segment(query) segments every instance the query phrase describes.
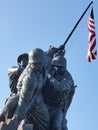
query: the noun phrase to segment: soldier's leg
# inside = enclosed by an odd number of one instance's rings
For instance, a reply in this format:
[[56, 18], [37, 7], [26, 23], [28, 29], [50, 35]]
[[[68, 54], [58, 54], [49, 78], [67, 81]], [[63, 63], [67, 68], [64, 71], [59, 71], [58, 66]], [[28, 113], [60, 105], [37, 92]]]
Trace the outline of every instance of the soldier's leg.
[[49, 118], [50, 120], [48, 110], [45, 104], [41, 98], [42, 97], [37, 97], [39, 98], [35, 98], [35, 101], [28, 113], [27, 112], [28, 120], [31, 121], [29, 122], [33, 124], [34, 128], [32, 129], [37, 130], [48, 130], [49, 128], [49, 122], [50, 122]]
[[67, 123], [67, 119], [65, 118], [63, 118], [62, 126], [62, 130], [68, 130]]
[[13, 116], [14, 110], [18, 102], [19, 96], [17, 95], [10, 97], [7, 101], [5, 105], [0, 114], [0, 121], [5, 121], [5, 118], [11, 118], [12, 114]]
[[60, 108], [52, 107], [50, 109], [49, 107], [50, 119], [50, 130], [62, 130], [62, 124], [63, 114], [61, 109]]
[[68, 130], [67, 123], [66, 115], [67, 113], [67, 109], [62, 109], [63, 113], [63, 117], [62, 126], [62, 130]]

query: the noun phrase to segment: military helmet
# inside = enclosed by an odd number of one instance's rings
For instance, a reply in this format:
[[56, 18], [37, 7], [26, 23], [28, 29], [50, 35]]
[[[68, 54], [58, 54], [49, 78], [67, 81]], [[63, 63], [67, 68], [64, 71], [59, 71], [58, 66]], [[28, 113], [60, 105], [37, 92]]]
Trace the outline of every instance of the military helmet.
[[43, 50], [38, 48], [34, 49], [29, 53], [29, 63], [40, 63], [45, 62], [46, 56]]
[[19, 55], [17, 59], [17, 63], [20, 63], [23, 58], [27, 58], [28, 61], [28, 54], [26, 53], [22, 53], [24, 54]]
[[58, 66], [66, 68], [66, 59], [62, 56], [56, 56], [58, 57], [54, 57], [51, 64], [55, 66]]

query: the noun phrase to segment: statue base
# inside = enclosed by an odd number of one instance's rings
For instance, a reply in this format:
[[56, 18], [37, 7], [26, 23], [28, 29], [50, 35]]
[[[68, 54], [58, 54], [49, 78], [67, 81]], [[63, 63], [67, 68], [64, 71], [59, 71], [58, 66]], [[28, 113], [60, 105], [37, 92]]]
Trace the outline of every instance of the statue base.
[[[10, 119], [8, 119], [4, 122], [0, 122], [0, 130], [16, 130], [14, 126], [15, 126], [15, 124], [11, 125], [10, 125], [12, 120]], [[24, 120], [23, 119], [20, 123], [20, 124], [17, 129], [18, 130], [33, 130], [33, 124], [26, 124]]]

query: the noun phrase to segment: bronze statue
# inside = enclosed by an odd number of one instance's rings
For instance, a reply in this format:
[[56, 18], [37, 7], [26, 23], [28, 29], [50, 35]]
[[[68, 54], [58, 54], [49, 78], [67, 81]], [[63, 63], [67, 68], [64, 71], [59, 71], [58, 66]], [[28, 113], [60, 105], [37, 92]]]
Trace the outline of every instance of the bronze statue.
[[17, 59], [18, 67], [17, 66], [13, 66], [8, 69], [9, 82], [10, 92], [11, 90], [10, 98], [7, 99], [5, 103], [9, 104], [11, 105], [7, 105], [11, 107], [7, 108], [9, 109], [5, 108], [6, 104], [4, 107], [1, 112], [0, 119], [0, 120], [5, 121], [5, 119], [11, 118], [16, 104], [17, 104], [18, 97], [17, 92], [17, 86], [16, 88], [18, 80], [18, 79], [20, 75], [25, 68], [28, 63], [28, 54], [26, 53], [22, 53], [24, 54], [19, 55]]
[[25, 68], [28, 63], [28, 54], [26, 53], [22, 53], [24, 54], [19, 55], [17, 59], [18, 68], [17, 66], [13, 66], [8, 69], [9, 82], [10, 92], [11, 90], [11, 95], [18, 93], [17, 92], [17, 88], [16, 88], [18, 80], [19, 77], [22, 72]]
[[[44, 119], [44, 120], [41, 121], [41, 125], [36, 127], [39, 127], [37, 128], [35, 127], [36, 130], [41, 128], [46, 130], [48, 129], [49, 121], [49, 117], [48, 110], [45, 104], [44, 104], [41, 92], [41, 89], [45, 82], [47, 73], [45, 67], [47, 59], [45, 58], [47, 57], [45, 53], [40, 49], [37, 48], [37, 49], [32, 50], [29, 54], [29, 62], [25, 69], [24, 70], [19, 78], [17, 86], [17, 94], [12, 98], [11, 96], [5, 105], [4, 108], [1, 113], [0, 118], [2, 122], [2, 116], [6, 111], [10, 111], [11, 108], [12, 110], [12, 105], [14, 106], [13, 108], [14, 112], [12, 118], [13, 116], [13, 119], [7, 127], [8, 127], [12, 128], [14, 125], [14, 129], [17, 129], [19, 124], [21, 120], [25, 118], [26, 114], [30, 109], [33, 105], [34, 103], [34, 107], [38, 105], [39, 109], [37, 109], [42, 115], [38, 118], [38, 122], [40, 123], [40, 119]], [[39, 104], [40, 105], [42, 106], [39, 107]], [[29, 120], [28, 116], [27, 119]], [[42, 116], [44, 117], [41, 117]], [[45, 116], [45, 119], [44, 118]]]
[[44, 100], [46, 104], [49, 111], [50, 117], [50, 130], [67, 130], [67, 125], [66, 114], [72, 100], [72, 98], [74, 94], [75, 89], [74, 84], [74, 82], [71, 75], [67, 70], [66, 65], [66, 59], [62, 56], [55, 56], [52, 60], [52, 67], [50, 73], [48, 74], [48, 78], [44, 87], [43, 88], [43, 94]]
[[[5, 119], [11, 119], [10, 124], [5, 126], [7, 129], [11, 129], [14, 127], [15, 130], [17, 130], [18, 127], [22, 119], [23, 120], [24, 118], [25, 123], [28, 124], [33, 124], [33, 130], [68, 130], [67, 126], [67, 122], [66, 115], [69, 107], [72, 101], [73, 96], [75, 91], [75, 88], [73, 79], [71, 75], [68, 71], [66, 65], [66, 60], [64, 57], [65, 53], [64, 46], [61, 46], [58, 48], [51, 46], [50, 46], [48, 50], [49, 51], [44, 52], [41, 49], [37, 48], [32, 50], [29, 54], [29, 56], [25, 52], [25, 59], [21, 54], [17, 59], [19, 67], [12, 66], [14, 67], [9, 68], [8, 72], [9, 78], [9, 82], [11, 93], [11, 94], [6, 103], [0, 114], [0, 121], [5, 121]], [[28, 66], [27, 63], [27, 58], [28, 60]]]

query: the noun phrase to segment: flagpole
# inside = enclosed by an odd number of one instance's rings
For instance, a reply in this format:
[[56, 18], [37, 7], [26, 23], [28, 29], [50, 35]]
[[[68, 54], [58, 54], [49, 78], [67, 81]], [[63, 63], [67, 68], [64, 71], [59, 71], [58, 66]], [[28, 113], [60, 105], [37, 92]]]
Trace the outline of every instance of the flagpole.
[[66, 44], [74, 31], [80, 22], [83, 17], [86, 13], [89, 8], [93, 3], [93, 2], [92, 0], [85, 10], [75, 25], [70, 33], [62, 46], [65, 47]]

